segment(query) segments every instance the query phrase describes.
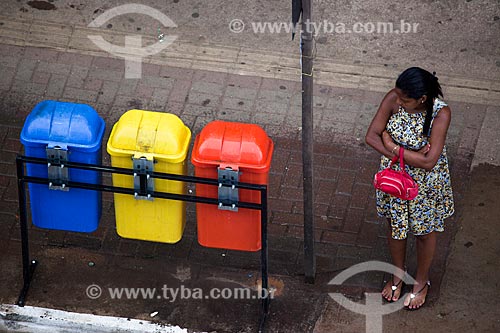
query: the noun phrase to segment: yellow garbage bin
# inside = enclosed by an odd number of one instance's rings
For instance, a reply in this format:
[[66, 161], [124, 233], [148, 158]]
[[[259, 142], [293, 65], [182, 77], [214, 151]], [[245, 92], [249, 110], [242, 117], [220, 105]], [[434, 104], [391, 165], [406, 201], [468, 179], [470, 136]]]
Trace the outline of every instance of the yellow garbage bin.
[[[172, 114], [140, 110], [129, 110], [121, 116], [118, 122], [114, 125], [107, 144], [107, 150], [111, 157], [111, 166], [132, 169], [138, 171], [142, 170], [183, 175], [187, 174], [186, 158], [191, 136], [191, 132], [177, 116]], [[128, 195], [115, 193], [114, 198], [117, 232], [121, 237], [165, 243], [174, 243], [179, 241], [182, 237], [185, 224], [185, 202], [181, 201]], [[166, 192], [185, 195], [186, 187], [184, 182], [149, 178], [147, 182], [148, 191]], [[138, 188], [138, 176], [113, 174], [112, 179], [114, 187]]]

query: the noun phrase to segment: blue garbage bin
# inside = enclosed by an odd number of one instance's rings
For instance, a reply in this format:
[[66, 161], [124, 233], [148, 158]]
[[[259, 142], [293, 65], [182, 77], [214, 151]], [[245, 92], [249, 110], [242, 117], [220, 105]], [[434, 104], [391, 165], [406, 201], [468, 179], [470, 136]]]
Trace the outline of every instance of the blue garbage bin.
[[[54, 161], [67, 161], [94, 164], [101, 164], [101, 144], [105, 129], [105, 122], [92, 107], [82, 104], [54, 101], [43, 101], [36, 105], [27, 118], [21, 133], [21, 141], [24, 146], [26, 156], [33, 157], [48, 158]], [[97, 229], [101, 213], [101, 192], [89, 190], [71, 188], [62, 184], [66, 181], [85, 182], [96, 184], [101, 182], [100, 173], [94, 171], [64, 168], [58, 166], [33, 164], [27, 163], [27, 176], [46, 177], [54, 181], [49, 185], [29, 184], [30, 201], [33, 225], [41, 228], [83, 232], [91, 232]]]

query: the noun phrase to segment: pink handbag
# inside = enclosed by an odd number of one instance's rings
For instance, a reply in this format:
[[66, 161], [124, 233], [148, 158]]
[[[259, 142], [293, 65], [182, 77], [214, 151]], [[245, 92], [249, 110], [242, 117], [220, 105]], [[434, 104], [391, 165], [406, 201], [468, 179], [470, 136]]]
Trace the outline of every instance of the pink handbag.
[[405, 200], [413, 200], [418, 194], [418, 185], [409, 174], [405, 171], [404, 156], [404, 150], [401, 146], [399, 150], [400, 170], [398, 171], [391, 168], [397, 161], [398, 157], [394, 156], [389, 167], [375, 174], [373, 184], [375, 188], [383, 192]]

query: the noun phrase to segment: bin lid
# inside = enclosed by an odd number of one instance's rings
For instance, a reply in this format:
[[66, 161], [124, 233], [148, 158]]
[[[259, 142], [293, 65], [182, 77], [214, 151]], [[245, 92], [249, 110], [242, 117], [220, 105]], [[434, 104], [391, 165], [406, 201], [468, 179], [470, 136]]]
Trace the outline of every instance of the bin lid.
[[105, 128], [105, 122], [90, 105], [74, 103], [47, 100], [41, 102], [36, 105], [28, 116], [21, 132], [21, 142], [26, 146], [32, 146], [47, 145], [52, 147], [57, 146], [64, 148], [70, 147], [87, 151], [96, 151], [101, 148], [101, 143]]
[[195, 166], [212, 165], [219, 165], [223, 167], [229, 166], [233, 168], [248, 168], [258, 172], [265, 172], [269, 170], [273, 151], [273, 142], [259, 125], [234, 122], [214, 121], [206, 125], [197, 137], [193, 149], [192, 158], [192, 162]]
[[174, 114], [133, 109], [123, 114], [113, 127], [110, 137], [107, 144], [107, 151], [111, 156], [132, 155], [139, 157], [143, 156], [149, 159], [155, 158], [172, 163], [178, 163], [184, 161], [186, 157], [191, 137], [191, 132], [189, 128], [185, 126], [181, 119]]

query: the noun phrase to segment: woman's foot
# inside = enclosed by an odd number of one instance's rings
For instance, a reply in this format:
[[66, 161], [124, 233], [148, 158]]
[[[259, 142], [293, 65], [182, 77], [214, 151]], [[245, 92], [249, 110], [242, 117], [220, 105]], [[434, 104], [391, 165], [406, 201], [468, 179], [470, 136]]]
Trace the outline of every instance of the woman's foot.
[[411, 294], [407, 296], [404, 302], [404, 306], [408, 309], [411, 310], [415, 310], [420, 308], [425, 302], [427, 293], [428, 293], [428, 289], [430, 288], [430, 281], [426, 281], [425, 283], [418, 283], [413, 286], [413, 290]]
[[398, 301], [402, 291], [403, 283], [402, 279], [392, 276], [390, 281], [387, 282], [383, 289], [381, 294], [384, 298], [385, 299], [390, 302], [394, 302]]

